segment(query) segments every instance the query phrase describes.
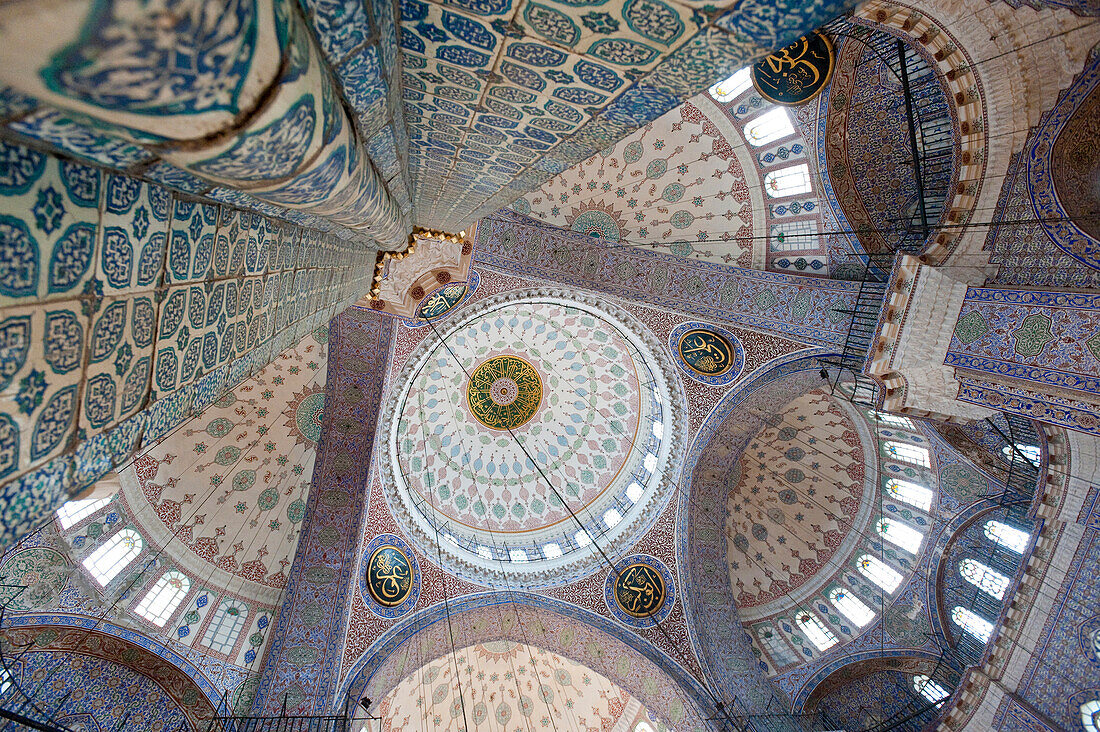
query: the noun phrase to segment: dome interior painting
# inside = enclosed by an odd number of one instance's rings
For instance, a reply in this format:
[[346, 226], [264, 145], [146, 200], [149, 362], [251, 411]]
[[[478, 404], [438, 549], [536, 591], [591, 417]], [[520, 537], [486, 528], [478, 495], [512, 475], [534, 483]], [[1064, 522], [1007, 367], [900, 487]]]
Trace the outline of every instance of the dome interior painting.
[[807, 0], [798, 4], [726, 0], [59, 0], [0, 3], [0, 728], [58, 732], [534, 732], [1100, 732], [1100, 8], [1095, 0]]

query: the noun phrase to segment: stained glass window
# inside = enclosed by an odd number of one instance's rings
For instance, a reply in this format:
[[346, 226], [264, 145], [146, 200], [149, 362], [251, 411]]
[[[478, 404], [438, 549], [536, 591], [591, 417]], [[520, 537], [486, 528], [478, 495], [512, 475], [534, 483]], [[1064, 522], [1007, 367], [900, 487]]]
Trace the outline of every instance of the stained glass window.
[[709, 88], [709, 92], [717, 101], [726, 102], [735, 98], [752, 86], [751, 73], [751, 66], [742, 69], [726, 79]]
[[1091, 700], [1081, 705], [1080, 709], [1081, 715], [1081, 722], [1086, 732], [1100, 732], [1100, 700]]
[[1032, 463], [1037, 465], [1041, 460], [1041, 449], [1036, 446], [1020, 444], [1016, 444], [1016, 448], [1019, 452], [1014, 451], [1011, 447], [1006, 445], [1002, 448], [1002, 452], [1007, 460], [1019, 459], [1021, 454]]
[[911, 482], [890, 478], [886, 483], [887, 493], [896, 499], [914, 506], [924, 511], [930, 510], [933, 498], [933, 493], [930, 489]]
[[766, 174], [764, 180], [765, 190], [770, 197], [777, 198], [809, 192], [812, 188], [808, 166], [803, 163]]
[[894, 426], [910, 429], [915, 429], [914, 423], [909, 419], [905, 417], [888, 413], [873, 411], [871, 414], [874, 419], [880, 422]]
[[887, 541], [914, 555], [918, 553], [923, 540], [923, 533], [895, 519], [882, 518], [878, 521], [876, 527], [879, 534]]
[[793, 134], [794, 130], [788, 112], [782, 107], [777, 107], [756, 117], [745, 126], [744, 131], [747, 140], [754, 146], [760, 146]]
[[804, 250], [811, 250], [817, 248], [819, 241], [817, 235], [819, 231], [817, 222], [812, 219], [801, 219], [796, 221], [784, 222], [772, 226], [769, 247], [772, 252], [786, 252]]
[[982, 563], [970, 558], [964, 558], [959, 564], [959, 571], [963, 578], [983, 591], [1001, 600], [1009, 584], [1009, 578], [1001, 573], [996, 571]]
[[874, 619], [876, 613], [849, 591], [838, 588], [834, 588], [829, 594], [829, 598], [838, 611], [858, 627], [862, 627]]
[[795, 623], [805, 633], [808, 638], [819, 650], [824, 651], [837, 644], [838, 640], [835, 636], [822, 622], [816, 615], [808, 611], [800, 611], [796, 614]]
[[988, 641], [992, 635], [994, 628], [992, 623], [968, 609], [960, 606], [956, 606], [951, 613], [952, 620], [965, 631], [984, 643]]
[[783, 666], [795, 662], [798, 658], [794, 651], [783, 638], [778, 630], [770, 626], [757, 630], [757, 636], [763, 648], [771, 658], [776, 666]]
[[238, 637], [244, 626], [249, 614], [247, 606], [237, 600], [229, 599], [221, 602], [212, 621], [208, 626], [204, 635], [202, 644], [219, 653], [229, 654], [235, 645]]
[[915, 691], [920, 694], [929, 701], [939, 706], [950, 696], [950, 692], [937, 682], [926, 675], [918, 674], [913, 676], [912, 682]]
[[66, 529], [78, 523], [107, 505], [111, 501], [110, 497], [100, 499], [89, 499], [67, 502], [57, 511], [58, 519], [62, 528]]
[[987, 538], [995, 543], [1005, 547], [1018, 554], [1022, 554], [1026, 548], [1030, 538], [1028, 533], [995, 520], [989, 520], [984, 526], [984, 532]]
[[893, 441], [884, 441], [884, 448], [887, 454], [898, 460], [927, 467], [930, 467], [930, 457], [927, 449], [910, 444]]
[[189, 591], [190, 581], [185, 575], [178, 571], [172, 570], [164, 573], [135, 608], [136, 613], [158, 626], [163, 626], [171, 615], [180, 605]]
[[888, 593], [892, 592], [900, 585], [902, 577], [898, 572], [877, 558], [869, 554], [863, 554], [858, 559], [857, 565], [860, 572]]
[[139, 555], [143, 547], [143, 542], [138, 532], [128, 529], [123, 529], [113, 535], [102, 545], [83, 560], [83, 564], [101, 586], [105, 586], [135, 558]]

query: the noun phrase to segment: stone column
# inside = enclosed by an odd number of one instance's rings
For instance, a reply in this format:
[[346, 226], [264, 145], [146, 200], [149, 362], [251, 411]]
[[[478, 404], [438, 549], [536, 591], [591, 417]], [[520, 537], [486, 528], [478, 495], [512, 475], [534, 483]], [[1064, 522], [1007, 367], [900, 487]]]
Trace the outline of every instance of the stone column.
[[1000, 410], [1085, 432], [1100, 433], [1100, 300], [1100, 294], [975, 287], [954, 280], [943, 271], [920, 263], [916, 258], [901, 255], [895, 265], [868, 371], [884, 388], [884, 409], [950, 421], [980, 419]]
[[204, 180], [240, 190], [273, 204], [321, 215], [372, 237], [382, 249], [403, 249], [410, 226], [374, 170], [313, 39], [290, 0], [101, 0], [17, 0], [0, 5], [0, 81], [62, 109], [92, 126], [140, 145]]

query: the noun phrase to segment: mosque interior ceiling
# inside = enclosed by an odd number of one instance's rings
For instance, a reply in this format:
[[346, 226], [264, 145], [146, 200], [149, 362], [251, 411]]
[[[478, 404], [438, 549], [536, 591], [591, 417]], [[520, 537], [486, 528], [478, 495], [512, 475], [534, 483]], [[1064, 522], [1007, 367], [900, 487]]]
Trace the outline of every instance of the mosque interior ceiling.
[[761, 3], [690, 0], [227, 0], [0, 2], [0, 717], [57, 732], [285, 730], [598, 730], [606, 732], [1045, 729], [1100, 732], [1100, 619], [1096, 616], [1100, 535], [1100, 157], [1100, 33], [1094, 0]]

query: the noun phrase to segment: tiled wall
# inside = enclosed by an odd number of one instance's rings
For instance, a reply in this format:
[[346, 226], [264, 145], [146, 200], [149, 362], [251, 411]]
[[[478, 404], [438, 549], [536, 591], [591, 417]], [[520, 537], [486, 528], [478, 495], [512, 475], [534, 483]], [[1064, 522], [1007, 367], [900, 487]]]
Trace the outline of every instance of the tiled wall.
[[32, 528], [59, 503], [125, 462], [138, 445], [159, 439], [186, 418], [198, 412], [367, 290], [372, 272], [361, 244], [247, 211], [195, 200], [149, 183], [0, 140], [0, 402], [0, 498], [6, 505], [0, 542], [4, 546]]

